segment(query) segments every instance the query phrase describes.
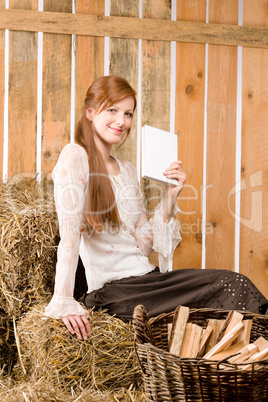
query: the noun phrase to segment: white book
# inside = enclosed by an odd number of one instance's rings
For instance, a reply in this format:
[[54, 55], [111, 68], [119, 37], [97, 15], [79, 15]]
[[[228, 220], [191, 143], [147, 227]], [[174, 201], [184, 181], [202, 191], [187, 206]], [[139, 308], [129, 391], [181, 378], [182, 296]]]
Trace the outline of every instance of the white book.
[[142, 177], [164, 183], [174, 185], [178, 184], [177, 180], [167, 178], [163, 175], [163, 171], [170, 166], [171, 163], [178, 160], [177, 139], [177, 135], [173, 134], [169, 132], [146, 125], [142, 127]]

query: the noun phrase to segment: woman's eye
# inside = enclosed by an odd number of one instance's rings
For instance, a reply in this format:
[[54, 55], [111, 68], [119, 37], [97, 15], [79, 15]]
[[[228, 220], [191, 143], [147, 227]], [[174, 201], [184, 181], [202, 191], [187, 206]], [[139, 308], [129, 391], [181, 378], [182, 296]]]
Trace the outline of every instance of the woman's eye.
[[127, 112], [126, 115], [127, 117], [132, 118], [133, 114], [129, 112]]
[[108, 112], [114, 113], [115, 111], [115, 109], [108, 109]]

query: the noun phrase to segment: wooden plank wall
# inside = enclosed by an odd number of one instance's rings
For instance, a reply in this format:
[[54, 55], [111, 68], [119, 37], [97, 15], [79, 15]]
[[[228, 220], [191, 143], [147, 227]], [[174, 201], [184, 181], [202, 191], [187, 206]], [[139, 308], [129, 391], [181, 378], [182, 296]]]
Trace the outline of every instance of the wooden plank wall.
[[[185, 187], [181, 196], [180, 207], [184, 213], [180, 218], [181, 224], [181, 230], [184, 240], [180, 245], [174, 257], [174, 265], [179, 268], [201, 268], [202, 264], [202, 218], [203, 170], [199, 166], [203, 166], [204, 140], [204, 114], [205, 92], [205, 45], [201, 44], [176, 43], [176, 55], [177, 59], [176, 68], [176, 122], [175, 129], [178, 139], [179, 159], [183, 160], [183, 167], [187, 174], [187, 181]], [[178, 2], [177, 9], [177, 20], [199, 22], [206, 22], [206, 0], [198, 1], [192, 0], [185, 2]]]
[[[38, 33], [9, 31], [8, 172], [9, 177], [17, 173], [36, 175], [38, 156], [43, 174], [50, 174], [63, 146], [71, 140], [72, 124], [72, 112], [76, 122], [80, 116], [86, 89], [93, 80], [106, 72], [112, 75], [120, 75], [128, 79], [137, 91], [140, 84], [139, 105], [133, 124], [131, 136], [123, 146], [113, 152], [120, 158], [129, 160], [136, 166], [139, 147], [138, 124], [149, 124], [165, 130], [173, 126], [178, 137], [179, 156], [187, 174], [187, 183], [178, 203], [182, 211], [180, 218], [183, 241], [175, 252], [173, 268], [224, 268], [245, 273], [268, 296], [267, 215], [268, 182], [267, 177], [268, 162], [267, 125], [267, 73], [268, 49], [242, 48], [242, 92], [238, 94], [238, 47], [187, 43], [176, 43], [175, 59], [169, 42], [127, 39], [95, 37], [43, 33], [42, 94], [42, 125], [41, 154], [37, 155], [37, 99]], [[76, 14], [106, 15], [121, 17], [170, 20], [174, 10], [179, 21], [203, 22], [238, 25], [239, 6], [243, 6], [243, 22], [245, 26], [267, 26], [268, 0], [262, 0], [176, 0], [135, 0], [131, 2], [120, 0], [64, 0], [43, 0], [44, 11], [72, 13], [74, 5]], [[3, 155], [4, 137], [5, 50], [5, 32], [0, 29], [0, 155]], [[162, 188], [147, 180], [141, 180], [142, 189], [150, 201], [146, 206], [149, 214], [153, 210]], [[38, 10], [38, 0], [9, 0], [9, 8]], [[235, 219], [236, 197], [235, 185], [239, 178], [241, 189], [241, 220], [240, 229]], [[237, 114], [239, 98], [242, 106], [241, 131], [241, 142]], [[171, 102], [172, 96], [171, 77], [175, 85], [175, 102]], [[0, 9], [5, 8], [5, 0], [0, 0]], [[157, 256], [153, 255], [152, 262], [157, 263]], [[4, 174], [1, 161], [0, 174]], [[241, 178], [239, 173], [241, 156]], [[170, 63], [176, 59], [176, 66]]]
[[[267, 134], [268, 120], [268, 92], [267, 88], [268, 80], [268, 51], [257, 49], [243, 48], [243, 75], [242, 102], [243, 106], [242, 113], [242, 167], [241, 179], [243, 184], [241, 194], [241, 216], [243, 220], [241, 225], [240, 258], [240, 271], [251, 278], [267, 297], [268, 289], [268, 250], [267, 246], [268, 230], [268, 158], [268, 138]], [[244, 25], [268, 26], [268, 3], [264, 0], [244, 0]]]
[[[10, 31], [9, 36], [9, 104], [8, 141], [9, 145], [8, 152], [8, 175], [10, 176], [14, 173], [24, 172], [27, 173], [34, 172], [36, 168], [36, 134], [37, 94], [37, 33]], [[37, 10], [38, 4], [38, 0], [29, 0], [22, 2], [19, 0], [10, 0], [9, 5], [10, 9], [16, 9]]]
[[[4, 107], [5, 85], [5, 32], [4, 30], [0, 30], [0, 129], [0, 160], [2, 163], [0, 163], [0, 177], [4, 176], [3, 175], [3, 156], [4, 136]], [[0, 12], [2, 10], [1, 9], [5, 9], [5, 0], [0, 0]]]
[[[43, 107], [42, 153], [42, 163], [41, 167], [43, 172], [51, 172], [57, 160], [61, 149], [70, 141], [70, 114], [71, 92], [71, 59], [72, 37], [65, 35], [56, 35], [44, 33], [43, 44], [43, 97], [42, 101]], [[59, 0], [44, 0], [44, 11], [50, 11], [72, 13], [72, 0], [63, 1]]]
[[[236, 152], [236, 105], [237, 83], [237, 48], [232, 47], [208, 45], [208, 74], [207, 117], [207, 159], [206, 163], [207, 179], [207, 214], [206, 221], [214, 228], [206, 237], [206, 268], [226, 268], [234, 270], [235, 254], [235, 222], [228, 210], [228, 194], [235, 184]], [[220, 1], [210, 0], [209, 5], [209, 22], [214, 23], [236, 24], [238, 20], [238, 3], [231, 0]]]

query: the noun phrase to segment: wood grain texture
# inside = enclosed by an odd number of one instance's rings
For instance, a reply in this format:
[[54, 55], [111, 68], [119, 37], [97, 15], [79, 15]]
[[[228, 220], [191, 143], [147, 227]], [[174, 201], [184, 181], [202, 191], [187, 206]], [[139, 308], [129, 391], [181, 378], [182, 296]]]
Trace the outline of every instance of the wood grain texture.
[[[169, 131], [170, 127], [170, 64], [171, 52], [170, 43], [159, 41], [150, 41], [144, 40], [142, 44], [142, 125], [147, 124], [163, 130]], [[149, 218], [152, 216], [156, 205], [163, 196], [163, 186], [158, 183], [142, 178], [141, 183], [142, 189], [145, 195], [147, 214]], [[171, 13], [170, 4], [164, 0], [158, 0], [153, 2], [149, 0], [143, 1], [143, 18], [146, 19], [150, 18], [155, 19], [171, 19]], [[149, 258], [153, 264], [158, 264], [156, 252]]]
[[[100, 37], [85, 36], [77, 35], [76, 40], [75, 67], [75, 108], [76, 122], [80, 119], [81, 113], [81, 109], [83, 105], [86, 92], [90, 84], [98, 77], [104, 75], [104, 38]], [[76, 0], [76, 13], [79, 14], [104, 15], [105, 9], [105, 0], [93, 1], [95, 0]]]
[[[176, 56], [177, 61], [176, 70], [176, 113], [175, 130], [178, 137], [178, 154], [183, 163], [183, 167], [187, 175], [187, 181], [185, 187], [178, 200], [178, 204], [183, 213], [180, 216], [182, 241], [174, 254], [174, 259], [173, 268], [201, 268], [202, 256], [202, 196], [203, 174], [203, 153], [204, 131], [204, 109], [205, 77], [205, 45], [177, 43]], [[177, 1], [177, 19], [185, 21], [203, 22], [206, 18], [206, 0], [189, 0], [185, 2]]]
[[[136, 39], [130, 39], [110, 38], [110, 68], [109, 75], [117, 75], [127, 79], [130, 84], [137, 92], [138, 84], [138, 63], [139, 41]], [[137, 160], [137, 113], [135, 113], [130, 134], [126, 142], [118, 149], [112, 151], [113, 154], [123, 160], [127, 160], [136, 166]], [[122, 0], [111, 0], [111, 9], [110, 14], [113, 16], [120, 16], [134, 18], [139, 16], [139, 1], [137, 0], [129, 2]]]
[[[69, 142], [70, 134], [70, 106], [71, 102], [70, 98], [71, 92], [71, 36], [48, 34], [44, 34], [43, 43], [43, 122], [42, 149], [42, 172], [45, 174], [51, 173], [57, 161], [59, 155], [63, 147]], [[72, 0], [67, 0], [63, 2], [60, 0], [44, 0], [44, 11], [72, 13]]]
[[[37, 107], [37, 34], [30, 32], [16, 32], [12, 31], [9, 34], [9, 103], [8, 142], [8, 177], [18, 173], [28, 176], [35, 175], [36, 167], [36, 129]], [[36, 0], [28, 0], [24, 2], [17, 0], [11, 0], [9, 3], [10, 8], [32, 10], [37, 10], [38, 5]]]
[[213, 24], [186, 22], [165, 21], [164, 17], [157, 21], [149, 17], [145, 20], [136, 18], [118, 17], [88, 16], [76, 14], [40, 12], [21, 12], [14, 10], [5, 10], [1, 12], [0, 25], [0, 29], [22, 30], [31, 31], [39, 31], [51, 33], [72, 34], [91, 36], [105, 36], [123, 38], [169, 41], [173, 40], [176, 41], [194, 43], [206, 43], [233, 46], [242, 46], [268, 48], [268, 43], [267, 28], [251, 27], [243, 27], [235, 25]]
[[[4, 105], [5, 83], [5, 31], [1, 29], [0, 34], [0, 177], [2, 180], [3, 170], [3, 151], [4, 131]], [[5, 0], [0, 0], [0, 10], [6, 9], [5, 8]]]
[[[207, 223], [213, 227], [212, 233], [207, 233], [206, 240], [206, 268], [213, 268], [234, 270], [235, 254], [235, 221], [228, 208], [228, 195], [235, 184], [236, 142], [236, 118], [237, 62], [237, 49], [210, 45], [208, 51], [208, 90], [207, 113], [207, 188]], [[209, 20], [213, 22], [235, 24], [238, 19], [238, 4], [231, 0], [223, 1], [211, 0], [209, 6]]]
[[[241, 205], [240, 272], [248, 276], [268, 299], [268, 251], [267, 247], [268, 229], [267, 223], [268, 219], [268, 113], [268, 69], [268, 50], [244, 48], [243, 53], [243, 79], [242, 102], [243, 106], [242, 127], [242, 144]], [[266, 26], [268, 25], [268, 3], [264, 0], [244, 0], [244, 24]]]

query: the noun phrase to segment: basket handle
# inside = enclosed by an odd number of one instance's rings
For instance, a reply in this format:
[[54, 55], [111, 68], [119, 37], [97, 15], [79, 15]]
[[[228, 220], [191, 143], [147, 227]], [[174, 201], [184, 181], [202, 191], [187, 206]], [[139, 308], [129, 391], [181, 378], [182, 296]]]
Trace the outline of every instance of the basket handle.
[[135, 343], [141, 343], [139, 344], [148, 343], [155, 345], [154, 338], [152, 333], [151, 328], [148, 322], [149, 318], [148, 314], [144, 306], [142, 305], [138, 305], [134, 308], [133, 317], [133, 321], [134, 337]]

